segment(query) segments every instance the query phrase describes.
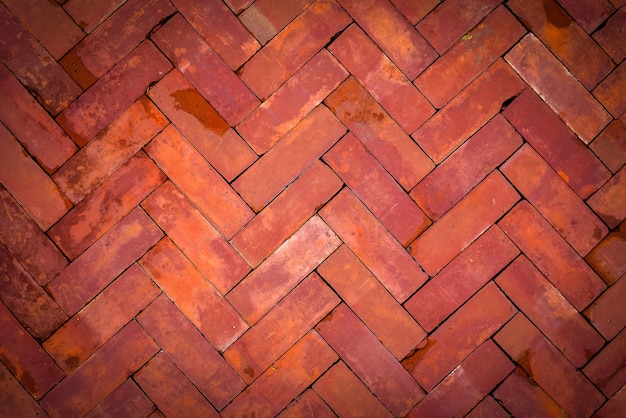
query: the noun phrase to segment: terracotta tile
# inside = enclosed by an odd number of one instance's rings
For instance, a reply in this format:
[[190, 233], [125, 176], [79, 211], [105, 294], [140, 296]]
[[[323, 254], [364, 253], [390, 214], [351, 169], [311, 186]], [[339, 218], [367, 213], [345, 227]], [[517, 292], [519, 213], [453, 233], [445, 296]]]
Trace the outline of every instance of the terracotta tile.
[[620, 63], [626, 56], [626, 9], [622, 8], [607, 21], [605, 26], [600, 29], [593, 34], [593, 37], [604, 50], [610, 55], [614, 62]]
[[587, 201], [588, 205], [602, 218], [610, 228], [614, 228], [626, 218], [626, 168], [623, 168], [593, 195]]
[[612, 122], [607, 127], [589, 146], [593, 151], [614, 174], [626, 163], [626, 122], [625, 124], [626, 117]]
[[611, 233], [595, 248], [585, 257], [585, 260], [608, 285], [614, 284], [622, 275], [626, 273], [626, 237], [618, 231]]
[[626, 387], [622, 387], [622, 389], [613, 397], [609, 400], [596, 412], [595, 416], [599, 418], [608, 418], [612, 417], [617, 416], [622, 413], [626, 407]]
[[439, 2], [439, 0], [426, 0], [417, 2], [410, 0], [391, 0], [391, 2], [407, 19], [413, 26], [418, 22], [432, 10]]
[[151, 400], [139, 388], [133, 380], [129, 378], [121, 385], [98, 404], [86, 417], [89, 418], [103, 418], [115, 416], [124, 416], [130, 418], [141, 418], [147, 416], [153, 411], [155, 407]]
[[613, 340], [588, 363], [583, 370], [584, 374], [597, 386], [598, 386], [607, 397], [613, 396], [626, 382], [626, 330], [622, 330]]
[[509, 415], [492, 396], [486, 396], [468, 415], [467, 413], [466, 417], [471, 418], [505, 418], [509, 417]]
[[396, 300], [402, 303], [418, 288], [426, 281], [427, 277], [419, 266], [404, 249], [366, 208], [349, 189], [344, 189], [320, 211], [320, 215], [355, 254], [361, 260], [386, 288]]
[[63, 7], [67, 12], [78, 24], [86, 33], [90, 33], [94, 29], [120, 6], [126, 0], [68, 0], [63, 2]]
[[306, 8], [314, 1], [312, 0], [296, 0], [288, 2], [284, 2], [281, 0], [257, 0], [238, 16], [241, 21], [246, 27], [256, 38], [261, 44], [265, 44], [270, 40]]
[[626, 282], [623, 277], [617, 281], [612, 285], [589, 307], [583, 313], [608, 341], [616, 336], [623, 328], [626, 323], [626, 308], [622, 302], [626, 294]]
[[558, 0], [561, 4], [574, 19], [589, 33], [590, 33], [599, 27], [614, 10], [608, 0], [595, 0], [581, 1], [583, 2], [572, 0]]
[[431, 171], [434, 166], [432, 162], [401, 128], [352, 76], [342, 84], [325, 102], [337, 116], [378, 160], [405, 190], [409, 190]]
[[535, 414], [559, 418], [565, 418], [569, 416], [538, 384], [521, 369], [517, 368], [497, 389], [494, 394], [497, 398], [508, 411], [515, 416], [531, 416]]
[[20, 416], [46, 416], [45, 412], [41, 406], [36, 402], [21, 384], [9, 371], [4, 364], [0, 364], [0, 414], [7, 416], [15, 415]]
[[301, 396], [297, 398], [277, 416], [280, 418], [331, 418], [336, 417], [335, 413], [328, 406], [312, 389], [307, 389]]
[[225, 0], [225, 2], [232, 11], [237, 14], [254, 2], [256, 0]]
[[592, 91], [594, 95], [609, 111], [616, 119], [623, 115], [626, 111], [626, 100], [623, 96], [623, 93], [626, 89], [626, 64], [622, 63], [603, 81]]

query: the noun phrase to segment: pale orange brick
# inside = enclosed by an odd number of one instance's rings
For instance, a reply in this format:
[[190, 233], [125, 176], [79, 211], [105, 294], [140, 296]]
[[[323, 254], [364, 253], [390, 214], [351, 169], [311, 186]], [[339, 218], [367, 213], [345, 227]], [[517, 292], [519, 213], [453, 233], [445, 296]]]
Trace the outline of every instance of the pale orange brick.
[[12, 375], [4, 364], [0, 364], [0, 414], [3, 416], [45, 416], [45, 412], [42, 407], [38, 404], [16, 378]]
[[626, 168], [623, 168], [616, 174], [592, 196], [587, 200], [587, 204], [602, 218], [610, 228], [616, 228], [626, 217]]
[[594, 95], [609, 111], [616, 119], [622, 116], [626, 111], [626, 100], [623, 93], [626, 89], [626, 64], [622, 63], [592, 91]]
[[154, 404], [140, 388], [129, 378], [115, 390], [102, 400], [85, 418], [104, 418], [118, 416], [123, 416], [129, 418], [142, 418], [148, 416], [155, 408]]
[[589, 320], [602, 334], [608, 340], [613, 338], [626, 326], [626, 306], [622, 303], [626, 294], [626, 280], [624, 280], [625, 275], [610, 287], [589, 307], [583, 312]]
[[280, 0], [256, 0], [238, 16], [241, 21], [246, 27], [256, 38], [261, 44], [265, 44], [272, 38], [314, 1], [312, 0], [294, 0], [287, 2]]
[[595, 384], [601, 389], [604, 394], [608, 397], [615, 395], [626, 382], [626, 330], [623, 330], [608, 344], [587, 364], [583, 370], [584, 374]]

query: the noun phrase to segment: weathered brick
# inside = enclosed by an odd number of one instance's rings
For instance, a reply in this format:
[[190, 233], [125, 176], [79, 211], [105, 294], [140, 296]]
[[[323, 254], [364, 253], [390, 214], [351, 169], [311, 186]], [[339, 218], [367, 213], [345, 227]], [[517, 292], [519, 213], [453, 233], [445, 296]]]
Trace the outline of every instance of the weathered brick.
[[312, 0], [294, 0], [287, 2], [280, 0], [257, 0], [238, 16], [241, 21], [246, 27], [256, 38], [261, 44], [265, 44], [272, 38], [314, 1]]
[[155, 408], [154, 404], [136, 384], [133, 380], [129, 378], [121, 385], [102, 400], [86, 417], [89, 418], [104, 418], [116, 416], [122, 416], [130, 418], [142, 418], [148, 416]]
[[254, 324], [313, 270], [340, 245], [340, 241], [333, 232], [317, 215], [309, 220], [262, 263], [227, 295], [228, 300], [246, 320], [250, 324]]
[[509, 412], [515, 416], [531, 416], [536, 414], [558, 418], [564, 418], [568, 417], [567, 413], [530, 377], [521, 369], [517, 368], [496, 390], [494, 394], [497, 398]]
[[612, 122], [589, 146], [593, 151], [614, 174], [626, 163], [626, 128], [625, 117]]
[[253, 213], [245, 203], [217, 172], [210, 165], [202, 156], [171, 124], [155, 138], [145, 149], [169, 178], [185, 195], [227, 239], [231, 237], [253, 217]]
[[626, 56], [626, 9], [622, 8], [607, 21], [605, 26], [594, 33], [593, 37], [598, 43], [611, 57], [615, 62], [620, 63]]
[[626, 238], [623, 233], [616, 231], [611, 233], [595, 248], [585, 257], [585, 260], [608, 285], [614, 284], [622, 275], [626, 274]]
[[417, 2], [410, 0], [391, 0], [391, 2], [407, 19], [413, 25], [414, 25], [427, 15], [439, 2], [439, 0], [424, 0]]
[[86, 33], [90, 33], [94, 29], [107, 17], [117, 9], [126, 0], [68, 0], [63, 2], [63, 7], [67, 12], [78, 24]]
[[626, 168], [623, 168], [616, 174], [592, 196], [587, 201], [588, 205], [602, 218], [610, 228], [616, 228], [626, 217]]
[[608, 341], [616, 336], [626, 325], [626, 307], [622, 302], [626, 294], [626, 280], [624, 280], [625, 275], [610, 287], [589, 307], [583, 313]]
[[331, 147], [347, 130], [325, 106], [318, 106], [278, 143], [239, 177], [232, 185], [235, 189], [256, 212], [260, 211], [264, 207], [303, 171]]
[[588, 363], [583, 370], [584, 374], [597, 386], [598, 386], [607, 397], [613, 396], [626, 382], [626, 330], [622, 330], [613, 340]]
[[321, 399], [319, 395], [311, 389], [307, 389], [277, 416], [280, 418], [331, 418], [336, 417], [335, 413], [331, 410], [327, 404]]
[[405, 250], [366, 208], [349, 189], [344, 189], [320, 211], [320, 215], [355, 254], [370, 270], [393, 296], [400, 302], [404, 302], [409, 296], [427, 280], [427, 276]]
[[568, 0], [559, 0], [559, 2], [580, 25], [589, 33], [593, 32], [598, 26], [602, 24], [611, 13], [615, 10], [607, 0], [588, 0], [584, 1]]
[[492, 396], [487, 396], [468, 414], [465, 416], [468, 418], [505, 418], [509, 417], [509, 415]]
[[234, 13], [238, 14], [256, 0], [225, 0], [225, 2], [228, 6]]
[[623, 412], [626, 408], [626, 386], [625, 386], [602, 406], [594, 415], [595, 417], [600, 418], [609, 418], [617, 416]]
[[609, 111], [615, 118], [618, 118], [626, 112], [626, 100], [624, 97], [623, 93], [626, 89], [626, 64], [622, 63], [592, 91], [594, 95]]
[[45, 412], [41, 406], [37, 403], [22, 385], [9, 371], [5, 365], [0, 363], [0, 414], [3, 416], [45, 416]]
[[326, 103], [337, 116], [363, 144], [370, 152], [400, 184], [405, 190], [409, 190], [431, 171], [434, 166], [432, 162], [404, 131], [385, 111], [367, 91], [352, 76], [327, 98]]
[[137, 208], [132, 211], [97, 241], [84, 253], [73, 262], [47, 286], [49, 292], [57, 302], [68, 314], [73, 315], [125, 270], [159, 240], [163, 234], [141, 209]]
[[217, 291], [168, 238], [164, 238], [139, 261], [141, 265], [188, 318], [205, 336], [216, 349], [223, 351], [237, 339], [248, 327], [241, 317], [222, 295]]

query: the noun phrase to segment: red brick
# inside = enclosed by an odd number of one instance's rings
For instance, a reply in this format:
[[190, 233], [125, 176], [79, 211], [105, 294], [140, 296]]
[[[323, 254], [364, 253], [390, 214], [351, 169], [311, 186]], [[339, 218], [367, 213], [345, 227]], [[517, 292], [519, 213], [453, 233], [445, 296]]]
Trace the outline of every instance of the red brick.
[[417, 2], [413, 0], [391, 0], [391, 2], [409, 21], [413, 26], [418, 22], [432, 10], [439, 2], [439, 0], [424, 0]]
[[67, 264], [67, 260], [52, 242], [40, 229], [4, 187], [0, 186], [0, 235], [0, 241], [5, 245], [7, 250], [13, 255], [38, 283], [42, 285], [47, 283], [55, 277]]
[[437, 54], [421, 35], [388, 0], [370, 0], [366, 1], [354, 0], [339, 0], [339, 2], [372, 39], [377, 43], [386, 54], [404, 73], [411, 81], [416, 77], [437, 58]]
[[485, 231], [517, 202], [520, 197], [500, 173], [493, 172], [454, 207], [410, 245], [411, 253], [429, 275], [433, 275], [438, 272]]
[[279, 412], [316, 380], [321, 375], [337, 360], [337, 356], [334, 352], [315, 331], [311, 331], [298, 342], [270, 368], [221, 412], [222, 416], [227, 417], [243, 416], [270, 417], [275, 416]]
[[380, 283], [346, 246], [342, 246], [318, 267], [317, 271], [342, 299], [360, 318], [397, 359], [402, 359], [426, 337], [426, 333], [422, 329], [386, 290]]
[[447, 50], [494, 9], [502, 1], [498, 0], [472, 0], [468, 1], [460, 0], [449, 0], [442, 3], [431, 13], [417, 25], [417, 29], [441, 55]]
[[558, 418], [564, 418], [568, 417], [567, 413], [560, 407], [555, 402], [547, 393], [522, 370], [518, 368], [515, 373], [512, 373], [498, 388], [493, 394], [513, 416], [548, 416]]
[[253, 217], [253, 212], [237, 194], [200, 154], [171, 124], [149, 144], [145, 149], [169, 178], [198, 209], [203, 213], [216, 229], [225, 235], [227, 239], [231, 237]]
[[204, 335], [211, 344], [219, 351], [223, 351], [237, 339], [248, 327], [237, 312], [176, 247], [168, 238], [164, 238], [139, 261], [141, 265], [188, 318]]
[[588, 205], [600, 216], [610, 228], [616, 228], [626, 217], [626, 168], [623, 168], [604, 185], [592, 196], [587, 201]]
[[177, 128], [227, 181], [231, 181], [256, 160], [257, 156], [241, 138], [178, 70], [173, 70], [153, 87], [148, 91], [150, 97]]
[[54, 362], [11, 314], [4, 304], [0, 303], [0, 328], [2, 332], [0, 336], [0, 356], [2, 362], [21, 383], [35, 399], [39, 399], [64, 377], [63, 373]]
[[550, 108], [535, 94], [527, 89], [505, 109], [503, 114], [514, 127], [571, 188], [584, 200], [588, 197], [610, 178], [610, 173], [600, 162], [568, 128]]
[[90, 33], [94, 29], [107, 17], [117, 9], [126, 0], [68, 0], [63, 3], [63, 7], [67, 12], [78, 24], [86, 33]]
[[375, 336], [356, 316], [346, 305], [342, 304], [323, 320], [316, 328], [320, 334], [340, 356], [340, 357], [391, 412], [397, 416], [404, 416], [423, 396], [423, 392], [415, 381]]
[[330, 108], [383, 166], [396, 179], [405, 190], [409, 190], [431, 171], [434, 166], [432, 162], [404, 131], [383, 109], [376, 101], [352, 76], [347, 80], [332, 94], [327, 98], [326, 103]]
[[605, 21], [607, 17], [613, 13], [614, 9], [607, 0], [588, 0], [584, 1], [568, 0], [558, 0], [561, 4], [578, 23], [589, 33], [593, 32], [600, 25]]
[[349, 189], [344, 189], [320, 211], [321, 216], [347, 245], [399, 302], [403, 302], [418, 288], [427, 280], [427, 276], [405, 250], [366, 208]]
[[434, 113], [434, 109], [422, 94], [398, 68], [358, 26], [352, 24], [331, 44], [329, 49], [341, 62], [365, 87], [390, 115], [406, 132], [411, 133], [430, 117]]
[[253, 112], [237, 127], [238, 131], [258, 155], [263, 154], [275, 144], [317, 106], [349, 75], [346, 71], [328, 51], [322, 50], [301, 68], [260, 106]]
[[621, 233], [617, 231], [611, 233], [595, 248], [584, 258], [587, 262], [605, 282], [610, 285], [616, 282], [622, 275], [626, 273], [626, 237]]
[[227, 404], [245, 387], [244, 382], [186, 317], [175, 306], [164, 294], [156, 300], [138, 316], [137, 320], [164, 351], [197, 388], [220, 410]]
[[245, 62], [260, 48], [259, 44], [238, 19], [220, 0], [172, 0], [178, 10], [207, 42], [211, 47], [232, 70], [236, 70]]
[[512, 317], [516, 310], [509, 300], [503, 295], [493, 283], [488, 283], [453, 315], [430, 335], [426, 346], [418, 349], [412, 356], [406, 358], [403, 363], [424, 389], [430, 391], [461, 362]]
[[249, 324], [254, 324], [312, 271], [340, 245], [340, 241], [330, 228], [318, 217], [314, 216], [308, 221], [227, 295], [227, 299], [243, 316]]
[[238, 14], [256, 0], [225, 0], [225, 2], [234, 13]]
[[378, 417], [392, 417], [391, 413], [382, 404], [369, 390], [361, 380], [342, 362], [338, 362], [320, 378], [314, 383], [313, 388], [335, 412], [338, 416], [353, 417], [367, 416]]
[[428, 282], [404, 304], [405, 309], [429, 332], [434, 329], [516, 257], [520, 252], [497, 226], [491, 227], [438, 274]]
[[309, 277], [296, 287], [245, 334], [229, 347], [224, 353], [224, 357], [242, 377], [247, 383], [251, 383], [302, 337], [340, 302], [336, 294], [313, 272]]
[[[524, 371], [539, 386], [570, 416], [590, 416], [604, 401], [604, 396], [538, 331], [522, 314], [518, 314], [494, 337], [495, 341]], [[519, 390], [514, 390], [514, 396], [519, 394]], [[524, 396], [521, 400], [526, 403]]]
[[616, 119], [626, 113], [626, 100], [624, 97], [623, 93], [626, 89], [626, 64], [622, 63], [603, 81], [592, 91], [594, 95], [609, 111]]
[[148, 416], [155, 408], [154, 404], [139, 388], [130, 377], [121, 385], [104, 399], [101, 403], [86, 416], [88, 418], [103, 418], [117, 416], [122, 416], [132, 418], [140, 418]]
[[[46, 112], [20, 84], [4, 66], [0, 66], [0, 87], [3, 91], [4, 103], [0, 108], [0, 119], [17, 137], [20, 142], [33, 156], [49, 174], [65, 163], [76, 152], [77, 147], [71, 140]], [[4, 126], [0, 126], [1, 136], [3, 141], [10, 135]], [[27, 119], [32, 123], [23, 123]]]
[[608, 232], [604, 224], [576, 194], [536, 152], [532, 147], [526, 144], [518, 151], [502, 166], [501, 170], [507, 178], [516, 188], [550, 223], [569, 244], [576, 250], [579, 255], [584, 256], [592, 250]]
[[9, 371], [3, 364], [0, 364], [0, 415], [5, 416], [45, 416], [45, 412], [41, 406], [37, 403], [20, 383]]
[[57, 117], [57, 121], [80, 146], [84, 145], [109, 124], [123, 111], [138, 99], [145, 91], [148, 86], [159, 79], [171, 69], [171, 64], [150, 41], [144, 41], [83, 94]]
[[471, 418], [508, 418], [509, 415], [492, 396], [486, 396], [468, 415], [467, 413], [466, 417]]
[[614, 174], [626, 163], [626, 122], [625, 124], [626, 117], [618, 120], [614, 120], [589, 146], [593, 151]]
[[432, 223], [421, 210], [407, 195], [383, 167], [367, 151], [360, 141], [349, 133], [325, 155], [324, 159], [351, 189], [366, 205], [379, 220], [402, 245], [407, 245]]
[[312, 0], [294, 0], [287, 2], [280, 0], [257, 0], [238, 16], [241, 21], [246, 27], [256, 38], [261, 44], [265, 44], [272, 38], [314, 1]]
[[343, 29], [350, 23], [351, 19], [334, 0], [318, 0], [297, 17], [243, 66], [239, 72], [242, 79], [259, 98], [265, 99], [298, 70], [304, 64], [329, 42], [332, 37]]
[[618, 416], [623, 413], [626, 408], [626, 385], [613, 397], [606, 402], [594, 415], [595, 417], [600, 418], [609, 418]]
[[318, 106], [275, 146], [247, 170], [232, 185], [237, 191], [254, 210], [258, 212], [264, 207], [303, 171], [331, 147], [347, 130], [328, 109], [323, 106]]
[[126, 215], [165, 180], [165, 176], [144, 153], [140, 152], [121, 167], [88, 196], [57, 223], [49, 232], [50, 236], [70, 259], [75, 259]]
[[626, 382], [626, 330], [622, 330], [600, 353], [591, 360], [583, 370], [584, 374], [597, 386], [598, 386], [607, 397], [613, 396]]
[[626, 307], [623, 302], [626, 295], [626, 280], [624, 280], [624, 276], [610, 287], [588, 308], [583, 313], [608, 341], [616, 336], [626, 325]]
[[[491, 172], [512, 154], [522, 143], [522, 139], [512, 126], [500, 115], [496, 116], [465, 142], [449, 157], [420, 182], [416, 187], [411, 190], [410, 195], [431, 219], [437, 219], [450, 209]], [[495, 142], [499, 146], [492, 146]]]
[[587, 145], [610, 121], [611, 117], [585, 88], [572, 75], [544, 45], [533, 34], [529, 34], [518, 43], [505, 57], [507, 61], [520, 75], [546, 102]]
[[239, 232], [232, 238], [231, 243], [250, 265], [256, 267], [312, 216], [316, 210], [329, 200], [342, 186], [341, 180], [323, 163], [315, 161], [305, 172], [279, 195]]
[[604, 27], [594, 33], [593, 37], [611, 57], [617, 63], [621, 62], [626, 56], [626, 9], [622, 8], [609, 19]]
[[73, 315], [125, 270], [159, 240], [163, 234], [141, 209], [137, 208], [124, 218], [98, 240], [84, 253], [73, 262], [46, 287], [58, 304], [69, 314]]
[[78, 152], [54, 174], [53, 179], [69, 199], [76, 204], [134, 155], [160, 131], [165, 127], [168, 121], [147, 98], [142, 97], [127, 109], [103, 131]]
[[336, 416], [326, 403], [311, 389], [307, 389], [302, 395], [295, 400], [277, 416], [280, 418], [332, 418]]

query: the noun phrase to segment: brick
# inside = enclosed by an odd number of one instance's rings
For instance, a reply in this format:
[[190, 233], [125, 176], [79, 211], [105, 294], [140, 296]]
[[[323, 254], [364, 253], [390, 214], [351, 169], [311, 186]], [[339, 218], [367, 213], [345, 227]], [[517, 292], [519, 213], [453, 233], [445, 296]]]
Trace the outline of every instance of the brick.
[[148, 416], [155, 408], [154, 404], [139, 388], [130, 377], [113, 392], [103, 399], [104, 400], [85, 417], [90, 418], [103, 418], [115, 416], [123, 416], [131, 418], [140, 418]]
[[78, 24], [86, 33], [90, 33], [122, 4], [124, 3], [124, 0], [68, 0], [63, 3], [63, 7], [67, 12]]
[[232, 238], [231, 243], [248, 262], [251, 266], [256, 267], [312, 216], [316, 210], [329, 200], [342, 186], [341, 180], [326, 165], [316, 160], [307, 170], [279, 195], [240, 231]]
[[508, 414], [492, 396], [486, 396], [469, 414], [465, 415], [469, 418], [506, 418], [510, 416]]
[[603, 132], [599, 134], [597, 138], [589, 145], [593, 151], [614, 174], [626, 163], [626, 123], [624, 123], [626, 118], [612, 121]]
[[416, 77], [437, 58], [437, 54], [421, 35], [388, 0], [379, 0], [360, 1], [355, 0], [339, 0], [339, 2], [372, 39], [378, 44], [385, 53], [404, 73], [411, 81]]
[[[524, 88], [524, 84], [510, 67], [503, 60], [499, 59], [493, 64], [458, 95], [444, 108], [412, 134], [412, 137], [436, 163], [440, 163], [451, 153], [499, 112], [507, 100], [519, 94]], [[468, 108], [477, 110], [469, 113]]]
[[518, 151], [501, 167], [501, 171], [516, 188], [546, 219], [575, 250], [581, 256], [588, 254], [606, 235], [608, 231], [605, 225], [543, 159], [536, 152], [532, 147], [526, 144]]
[[[477, 133], [473, 135], [442, 163], [436, 168], [411, 190], [410, 195], [420, 207], [430, 218], [435, 220], [439, 218], [463, 198], [467, 193], [513, 153], [522, 143], [522, 139], [512, 126], [500, 115], [496, 115], [493, 119], [483, 126]], [[497, 142], [497, 146], [492, 145]]]
[[265, 44], [272, 38], [314, 1], [312, 0], [296, 0], [284, 3], [280, 0], [257, 0], [252, 4], [238, 16], [241, 21], [261, 44]]
[[259, 98], [264, 99], [268, 97], [282, 84], [329, 42], [334, 35], [342, 30], [350, 23], [351, 19], [334, 0], [317, 0], [281, 31], [245, 64], [239, 72], [241, 78]]
[[342, 179], [346, 184], [363, 202], [398, 241], [403, 245], [407, 245], [432, 223], [418, 206], [408, 197], [404, 191], [357, 139], [350, 132], [324, 156], [324, 160]]
[[585, 257], [585, 260], [608, 285], [614, 284], [622, 275], [626, 273], [626, 237], [621, 233], [617, 231], [611, 233], [595, 248]]
[[205, 338], [164, 294], [157, 299], [137, 317], [137, 320], [176, 365], [216, 408], [221, 409], [233, 399], [245, 386], [243, 381]]
[[339, 239], [327, 225], [318, 217], [314, 216], [309, 220], [251, 273], [238, 284], [227, 296], [228, 300], [246, 320], [251, 325], [255, 323], [300, 282], [340, 245]]
[[331, 407], [338, 416], [363, 416], [392, 417], [390, 413], [383, 405], [369, 390], [365, 385], [344, 363], [340, 361], [324, 374], [321, 378], [317, 380], [313, 386], [313, 390]]
[[496, 342], [524, 371], [539, 386], [570, 416], [590, 416], [604, 401], [604, 396], [539, 332], [522, 314], [517, 314], [494, 338]]
[[244, 9], [254, 2], [254, 0], [225, 0], [225, 2], [228, 6], [234, 13], [238, 14]]
[[248, 327], [241, 317], [226, 300], [205, 278], [178, 249], [168, 238], [164, 238], [139, 261], [140, 264], [187, 317], [205, 336], [210, 343], [219, 351], [223, 351], [237, 339]]
[[526, 90], [518, 97], [504, 110], [503, 115], [541, 156], [557, 173], [582, 199], [586, 199], [610, 178], [610, 173], [600, 162], [539, 97], [530, 90]]
[[67, 260], [47, 236], [41, 231], [37, 225], [4, 187], [0, 186], [0, 235], [0, 240], [6, 248], [20, 263], [27, 272], [41, 285], [48, 283], [67, 265]]
[[10, 416], [14, 415], [21, 416], [45, 416], [45, 412], [41, 406], [37, 403], [20, 383], [9, 371], [4, 364], [0, 364], [0, 413], [4, 416]]
[[519, 251], [497, 226], [492, 226], [464, 251], [447, 265], [444, 269], [421, 288], [404, 305], [405, 309], [412, 315], [425, 330], [430, 332], [434, 329], [507, 265], [518, 255]]
[[318, 267], [317, 271], [342, 299], [389, 350], [399, 360], [403, 358], [426, 337], [426, 333], [395, 300], [369, 271], [346, 246], [342, 246]]
[[345, 133], [346, 129], [325, 106], [318, 106], [289, 133], [247, 170], [233, 183], [233, 187], [254, 210], [258, 212], [262, 209], [304, 170], [314, 161], [320, 157]]
[[416, 26], [418, 30], [435, 49], [442, 54], [447, 50], [494, 9], [502, 1], [498, 0], [473, 0], [469, 1], [457, 0], [449, 0], [438, 5], [432, 13], [431, 13]]
[[618, 118], [626, 112], [626, 100], [623, 96], [623, 91], [626, 90], [626, 64], [620, 64], [612, 73], [593, 90], [594, 95], [609, 111], [615, 118]]
[[311, 331], [297, 343], [270, 368], [264, 373], [220, 413], [225, 417], [243, 416], [270, 417], [274, 416], [279, 412], [308, 387], [337, 360], [337, 356], [334, 352], [315, 331]]
[[[232, 127], [245, 118], [259, 103], [258, 99], [207, 44], [204, 40], [185, 20], [181, 15], [176, 15], [171, 19], [151, 37], [156, 44], [176, 66], [179, 70], [210, 103]], [[200, 67], [203, 71], [197, 71]]]
[[621, 302], [626, 294], [626, 281], [622, 279], [626, 276], [622, 276], [622, 278], [609, 287], [593, 304], [584, 311], [584, 314], [594, 326], [608, 340], [614, 338], [623, 328], [626, 323], [626, 308]]
[[391, 0], [391, 2], [407, 19], [413, 26], [418, 22], [432, 10], [439, 2], [439, 0], [426, 0], [418, 2], [411, 0]]
[[236, 70], [245, 62], [260, 48], [259, 44], [238, 19], [226, 6], [222, 1], [216, 0], [205, 1], [195, 0], [172, 0], [178, 10], [207, 42], [211, 47], [232, 70]]
[[57, 117], [57, 121], [74, 140], [78, 145], [83, 146], [88, 142], [142, 95], [150, 84], [158, 80], [171, 69], [171, 64], [157, 49], [150, 41], [144, 41], [92, 86]]
[[63, 372], [13, 316], [4, 304], [0, 303], [0, 327], [3, 331], [0, 335], [0, 355], [2, 362], [21, 383], [35, 399], [39, 399], [64, 377]]
[[259, 107], [254, 111], [236, 128], [246, 141], [259, 155], [263, 154], [275, 144], [317, 106], [348, 76], [347, 72], [328, 51], [322, 50], [303, 66]]
[[[158, 348], [137, 323], [132, 321], [107, 342], [100, 350], [91, 357], [73, 373], [55, 387], [42, 399], [41, 404], [52, 417], [84, 415], [96, 406], [106, 396], [121, 384], [155, 354], [158, 352]], [[113, 363], [117, 367], [109, 367]]]
[[[0, 66], [0, 86], [3, 92], [4, 104], [0, 109], [0, 119], [48, 173], [53, 172], [66, 162], [76, 151], [77, 147], [71, 140], [46, 112], [20, 84], [4, 66]], [[5, 127], [0, 127], [2, 140], [5, 141], [9, 134]], [[29, 120], [33, 122], [24, 124], [24, 120]]]
[[352, 76], [327, 98], [326, 103], [337, 116], [378, 160], [405, 190], [409, 190], [431, 171], [434, 166], [432, 162], [404, 131], [385, 111], [376, 101]]
[[614, 396], [626, 382], [626, 331], [622, 330], [613, 340], [588, 363], [583, 370], [584, 374], [608, 397]]
[[622, 8], [610, 18], [608, 20], [605, 26], [595, 32], [593, 35], [594, 40], [608, 53], [615, 62], [620, 63], [626, 56], [626, 10]]
[[220, 115], [178, 70], [173, 70], [148, 91], [148, 95], [175, 126], [189, 141], [227, 181], [231, 181], [256, 160], [257, 156], [244, 141], [228, 124]]
[[586, 202], [611, 229], [617, 227], [619, 223], [623, 221], [626, 217], [626, 168], [623, 168], [604, 185], [592, 196]]
[[169, 178], [196, 207], [205, 215], [212, 225], [228, 238], [232, 237], [235, 233], [253, 217], [253, 213], [250, 209], [238, 195], [201, 155], [171, 124], [155, 138], [145, 149]]
[[535, 382], [522, 370], [518, 368], [497, 389], [494, 393], [496, 397], [510, 413], [516, 416], [548, 416], [557, 418], [564, 418], [568, 417], [567, 413]]
[[142, 206], [151, 217], [168, 236], [173, 241], [198, 269], [217, 289], [220, 293], [225, 294], [249, 272], [250, 268], [243, 259], [211, 225], [193, 205], [190, 201], [185, 198], [171, 182], [167, 182], [143, 202]]
[[152, 359], [135, 375], [135, 379], [144, 392], [151, 398], [162, 413], [166, 415], [176, 415], [180, 414], [190, 416], [218, 417], [219, 415], [212, 406], [193, 385], [165, 353], [161, 352]]
[[102, 182], [134, 155], [160, 131], [165, 127], [168, 121], [147, 98], [142, 97], [120, 114], [120, 116], [78, 152], [54, 174], [53, 180], [74, 204], [78, 203]]
[[46, 287], [48, 291], [62, 308], [69, 314], [73, 315], [125, 270], [159, 240], [163, 234], [141, 209], [137, 208], [132, 211], [97, 241], [84, 253], [73, 262]]
[[326, 403], [311, 389], [307, 389], [302, 395], [295, 400], [277, 416], [280, 418], [331, 418], [336, 416]]
[[623, 412], [626, 407], [626, 387], [623, 387], [617, 394], [606, 402], [594, 415], [599, 418], [608, 418], [618, 416]]
[[[430, 117], [434, 113], [434, 109], [426, 99], [402, 72], [359, 27], [354, 24], [347, 29], [330, 45], [329, 49], [381, 105], [389, 114], [406, 132], [411, 133]], [[405, 105], [411, 102], [411, 106]]]
[[521, 198], [499, 172], [493, 172], [428, 230], [418, 237], [410, 246], [411, 253], [429, 275], [434, 275], [460, 253], [512, 207]]
[[246, 333], [228, 348], [224, 353], [224, 357], [249, 385], [270, 366], [341, 301], [334, 293], [316, 274], [312, 273], [296, 287]]
[[588, 0], [584, 1], [564, 0], [558, 0], [561, 4], [578, 23], [589, 33], [593, 32], [595, 30], [605, 21], [607, 17], [613, 13], [614, 9], [607, 0]]
[[351, 191], [344, 189], [321, 210], [320, 214], [324, 220], [378, 279], [385, 287], [399, 302], [403, 302], [418, 288], [427, 280], [427, 276], [404, 249], [365, 207]]
[[[611, 117], [581, 84], [533, 34], [529, 34], [504, 56], [506, 60], [520, 75], [546, 102], [583, 141], [587, 144], [610, 122]], [[555, 88], [558, 84], [559, 88]]]
[[[140, 152], [120, 168], [76, 206], [53, 227], [49, 231], [50, 236], [70, 259], [75, 259], [97, 240], [101, 237], [165, 180], [165, 176], [144, 153]], [[143, 180], [138, 182], [138, 178]]]

